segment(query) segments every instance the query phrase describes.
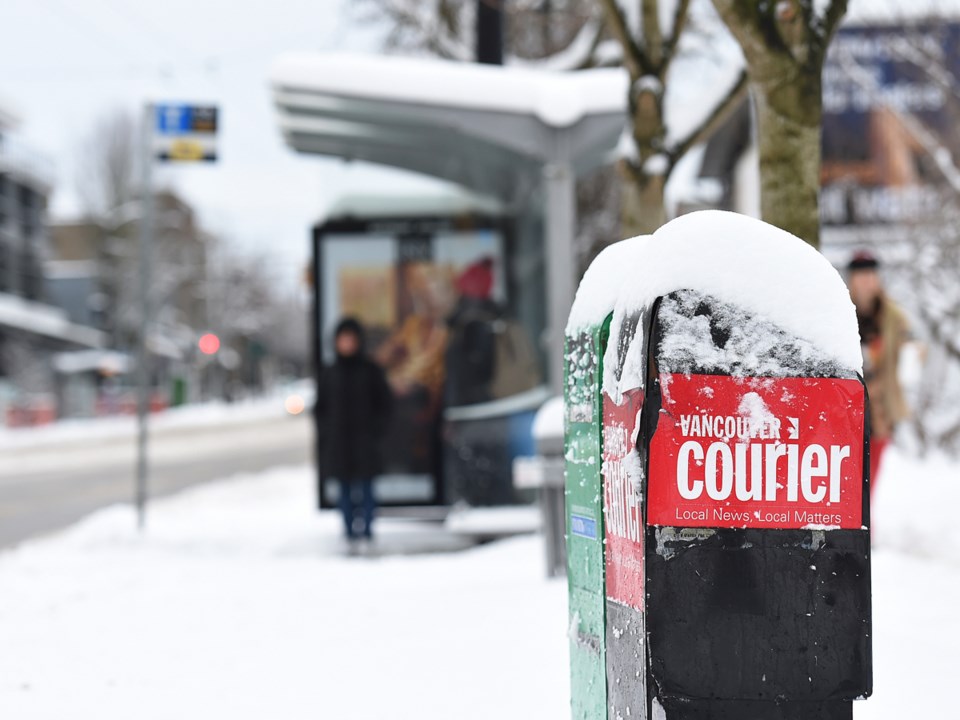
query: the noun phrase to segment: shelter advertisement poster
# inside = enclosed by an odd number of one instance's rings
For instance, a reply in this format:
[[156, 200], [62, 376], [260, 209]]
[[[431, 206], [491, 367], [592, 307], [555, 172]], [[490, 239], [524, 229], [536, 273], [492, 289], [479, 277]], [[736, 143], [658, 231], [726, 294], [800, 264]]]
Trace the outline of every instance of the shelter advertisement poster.
[[960, 154], [960, 99], [956, 91], [960, 77], [960, 25], [945, 23], [841, 28], [831, 45], [823, 73], [823, 102], [821, 195], [821, 215], [825, 241], [872, 244], [903, 240], [905, 228], [940, 217], [951, 167]]
[[505, 294], [502, 267], [502, 234], [493, 230], [410, 232], [409, 224], [384, 224], [362, 234], [349, 232], [327, 234], [320, 244], [320, 299], [319, 330], [325, 363], [333, 360], [331, 334], [339, 318], [356, 317], [367, 331], [367, 353], [385, 369], [396, 402], [384, 451], [386, 474], [378, 479], [377, 492], [381, 502], [432, 503], [437, 500], [437, 479], [440, 473], [440, 422], [444, 399], [445, 365], [449, 334], [448, 321], [459, 305], [465, 271], [488, 263], [490, 276], [477, 281], [489, 284], [491, 300], [502, 301]]
[[798, 529], [825, 528], [860, 529], [862, 525], [864, 414], [864, 390], [859, 380], [812, 378], [737, 378], [726, 376], [663, 374], [661, 380], [663, 407], [650, 445], [648, 519], [651, 525], [685, 527]]

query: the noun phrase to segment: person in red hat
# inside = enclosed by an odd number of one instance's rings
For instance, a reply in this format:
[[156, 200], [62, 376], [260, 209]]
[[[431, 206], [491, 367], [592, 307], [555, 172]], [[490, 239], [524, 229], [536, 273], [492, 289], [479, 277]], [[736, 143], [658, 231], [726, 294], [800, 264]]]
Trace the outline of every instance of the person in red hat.
[[863, 372], [870, 403], [871, 438], [870, 451], [871, 493], [876, 485], [881, 459], [897, 424], [909, 415], [899, 378], [899, 358], [902, 347], [909, 339], [909, 325], [903, 312], [885, 293], [879, 273], [880, 262], [870, 251], [857, 251], [847, 265], [849, 291], [856, 310], [864, 362]]
[[445, 389], [445, 401], [448, 406], [459, 406], [485, 402], [492, 399], [491, 386], [496, 368], [496, 338], [495, 325], [501, 320], [503, 313], [501, 307], [491, 298], [494, 282], [494, 263], [492, 258], [484, 257], [466, 267], [456, 278], [455, 286], [459, 296], [456, 307], [447, 322], [450, 329], [450, 341], [446, 356], [447, 378]]

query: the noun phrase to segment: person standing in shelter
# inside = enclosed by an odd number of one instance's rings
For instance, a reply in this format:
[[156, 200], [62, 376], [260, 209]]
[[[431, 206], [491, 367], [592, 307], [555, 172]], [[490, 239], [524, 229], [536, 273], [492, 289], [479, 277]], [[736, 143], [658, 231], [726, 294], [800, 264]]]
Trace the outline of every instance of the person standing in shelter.
[[863, 354], [863, 371], [869, 397], [871, 428], [870, 456], [871, 490], [875, 486], [882, 456], [897, 424], [909, 415], [898, 376], [900, 350], [909, 338], [909, 327], [903, 311], [885, 294], [879, 272], [879, 260], [871, 253], [859, 250], [848, 263], [848, 286], [856, 311]]
[[536, 387], [542, 380], [538, 359], [532, 343], [521, 325], [507, 316], [503, 307], [493, 299], [494, 277], [494, 260], [486, 256], [468, 266], [457, 278], [456, 285], [459, 297], [456, 307], [448, 320], [450, 339], [447, 351], [447, 382], [445, 388], [446, 406], [472, 405], [513, 396]]
[[493, 399], [491, 388], [495, 370], [496, 339], [494, 325], [502, 316], [502, 310], [492, 298], [494, 279], [492, 258], [483, 258], [467, 267], [456, 279], [456, 286], [459, 296], [456, 307], [447, 321], [450, 329], [450, 339], [447, 350], [446, 363], [447, 373], [445, 389], [445, 405], [450, 406], [460, 406], [486, 402]]
[[373, 486], [374, 477], [382, 472], [381, 448], [393, 402], [384, 371], [365, 354], [364, 329], [356, 319], [346, 318], [337, 325], [334, 340], [336, 360], [324, 369], [318, 381], [316, 411], [318, 418], [320, 455], [319, 460], [324, 475], [339, 481], [341, 511], [343, 515], [346, 538], [352, 545], [355, 540], [372, 540], [372, 528], [376, 505]]

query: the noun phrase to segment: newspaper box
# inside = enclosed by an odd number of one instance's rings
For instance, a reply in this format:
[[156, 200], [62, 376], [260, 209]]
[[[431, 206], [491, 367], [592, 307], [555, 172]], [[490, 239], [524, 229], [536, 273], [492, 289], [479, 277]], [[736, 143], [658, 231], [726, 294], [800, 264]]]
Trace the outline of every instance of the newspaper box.
[[806, 720], [852, 718], [852, 702], [872, 691], [868, 447], [865, 388], [860, 377], [859, 344], [854, 314], [841, 279], [825, 259], [792, 236], [755, 220], [717, 211], [680, 217], [651, 236], [618, 243], [599, 257], [584, 279], [568, 325], [566, 403], [567, 512], [573, 717], [599, 718]]

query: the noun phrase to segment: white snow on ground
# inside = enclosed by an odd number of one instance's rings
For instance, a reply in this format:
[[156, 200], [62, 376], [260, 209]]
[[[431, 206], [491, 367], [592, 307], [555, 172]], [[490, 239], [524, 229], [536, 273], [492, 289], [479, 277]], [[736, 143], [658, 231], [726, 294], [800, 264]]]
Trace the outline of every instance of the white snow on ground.
[[880, 548], [898, 551], [952, 565], [960, 573], [960, 532], [958, 528], [958, 517], [960, 513], [960, 462], [935, 453], [921, 461], [892, 447], [883, 457], [878, 480], [874, 489], [873, 526], [875, 544]]
[[[123, 507], [105, 509], [63, 534], [0, 555], [0, 717], [20, 720], [220, 718], [235, 720], [271, 718], [568, 718], [568, 695], [565, 582], [545, 579], [540, 539], [532, 535], [469, 550], [434, 526], [381, 522], [380, 558], [346, 558], [339, 549], [337, 517], [312, 512], [312, 471], [302, 466], [244, 477], [193, 490], [154, 504], [147, 535], [137, 536], [131, 511]], [[953, 522], [960, 499], [960, 464], [939, 458], [921, 461], [890, 451], [878, 490], [876, 516], [878, 548], [874, 557], [875, 697], [854, 707], [859, 720], [955, 717], [952, 687], [960, 667], [955, 645], [960, 633], [960, 545]]]
[[[106, 509], [62, 535], [0, 556], [0, 718], [59, 720], [63, 718], [129, 719], [212, 718], [443, 718], [523, 717], [562, 717], [567, 708], [565, 583], [543, 581], [542, 550], [534, 536], [463, 552], [347, 559], [340, 554], [338, 517], [313, 512], [312, 472], [303, 466], [190, 491], [153, 505], [148, 535], [138, 538], [129, 508]], [[460, 541], [429, 527], [382, 522], [382, 544], [397, 551], [456, 549]]]
[[[57, 445], [67, 442], [83, 442], [131, 437], [137, 434], [137, 421], [135, 416], [108, 416], [106, 417], [63, 420], [48, 425], [20, 428], [0, 428], [0, 449], [24, 448], [48, 445]], [[263, 397], [233, 403], [213, 402], [187, 405], [151, 414], [149, 425], [151, 429], [158, 431], [248, 422], [266, 418], [283, 416], [285, 412], [283, 401], [286, 394], [271, 394]]]

